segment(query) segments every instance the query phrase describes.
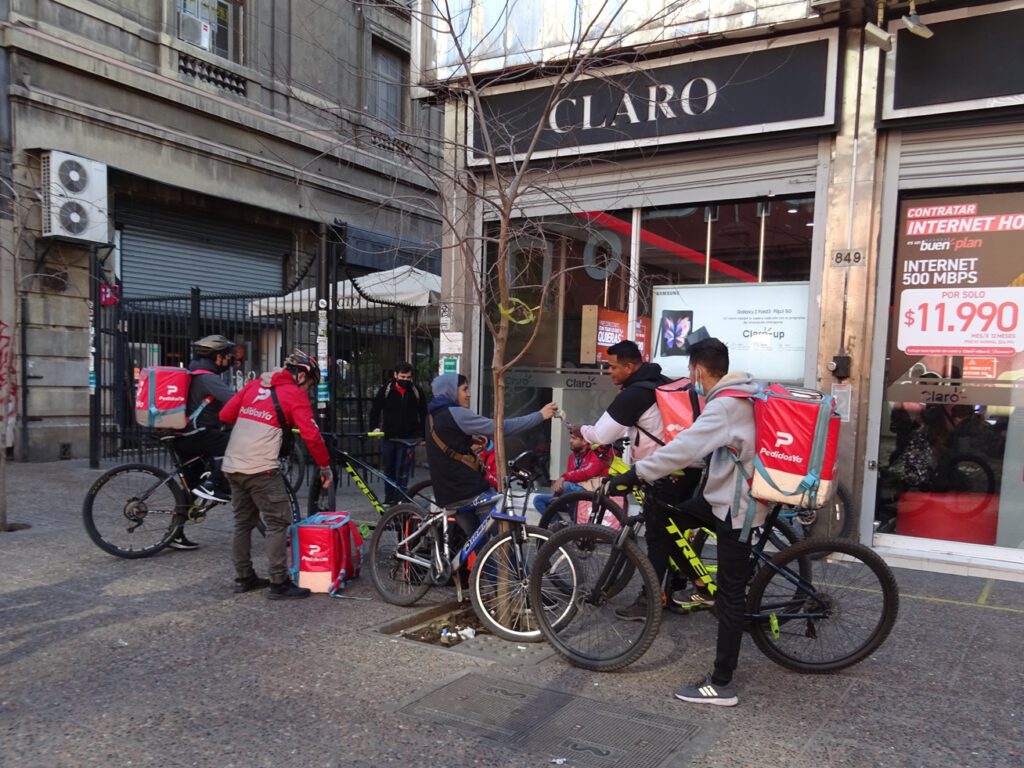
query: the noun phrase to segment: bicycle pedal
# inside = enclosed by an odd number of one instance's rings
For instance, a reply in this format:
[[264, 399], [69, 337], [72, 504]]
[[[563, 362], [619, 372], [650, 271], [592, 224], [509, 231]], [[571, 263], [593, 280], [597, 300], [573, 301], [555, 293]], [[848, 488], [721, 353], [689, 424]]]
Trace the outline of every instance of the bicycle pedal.
[[190, 508], [186, 514], [186, 522], [192, 524], [198, 524], [204, 522], [207, 517], [208, 505], [203, 505]]

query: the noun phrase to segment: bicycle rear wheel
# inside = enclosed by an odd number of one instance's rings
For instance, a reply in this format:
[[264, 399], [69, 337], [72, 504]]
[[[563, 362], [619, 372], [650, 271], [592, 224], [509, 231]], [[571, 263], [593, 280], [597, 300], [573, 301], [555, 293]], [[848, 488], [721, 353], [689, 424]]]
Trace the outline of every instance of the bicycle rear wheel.
[[165, 547], [183, 522], [187, 501], [177, 479], [158, 467], [142, 464], [129, 464], [112, 469], [100, 477], [87, 492], [82, 509], [84, 526], [89, 537], [98, 547], [115, 556], [132, 559], [152, 555]]
[[436, 529], [432, 526], [410, 545], [401, 543], [419, 529], [424, 523], [424, 513], [418, 506], [411, 504], [400, 504], [389, 509], [378, 523], [370, 540], [369, 565], [371, 580], [381, 597], [388, 603], [405, 606], [413, 604], [424, 596], [432, 584], [431, 567], [399, 559], [400, 554], [411, 555], [428, 562], [432, 560], [435, 549]]
[[620, 505], [604, 496], [599, 507], [595, 507], [594, 502], [596, 493], [588, 491], [582, 491], [556, 496], [542, 515], [539, 523], [540, 527], [555, 531], [568, 525], [575, 525], [580, 520], [578, 504], [590, 505], [586, 518], [583, 522], [610, 525], [615, 521], [620, 527], [627, 517]]
[[[874, 652], [888, 636], [897, 618], [899, 597], [894, 575], [881, 557], [863, 545], [840, 539], [809, 539], [782, 551], [756, 573], [750, 587], [747, 603], [751, 634], [755, 643], [768, 658], [784, 667], [798, 672], [821, 673], [836, 671], [854, 665]], [[801, 578], [800, 560], [813, 561], [811, 578]]]
[[432, 509], [437, 506], [434, 501], [434, 496], [431, 479], [428, 478], [418, 482], [409, 487], [407, 492], [414, 502], [426, 508]]
[[[471, 576], [470, 595], [475, 612], [485, 626], [494, 634], [504, 639], [519, 642], [538, 642], [543, 639], [529, 597], [529, 578], [538, 549], [547, 541], [551, 534], [548, 530], [532, 526], [514, 526], [512, 530], [496, 536], [485, 546], [475, 564]], [[556, 622], [560, 619], [555, 616], [552, 620]]]
[[291, 449], [287, 455], [280, 457], [280, 469], [290, 489], [297, 494], [305, 479], [307, 468], [303, 449], [297, 438], [293, 443]]
[[[544, 605], [544, 610], [536, 614], [540, 629], [547, 641], [573, 665], [595, 671], [612, 671], [626, 666], [641, 657], [654, 641], [662, 618], [659, 584], [653, 567], [632, 539], [627, 538], [621, 547], [615, 546], [620, 533], [604, 526], [587, 524], [567, 527], [554, 533], [537, 553], [530, 581], [530, 597], [532, 605]], [[645, 600], [646, 614], [638, 620], [625, 621], [615, 616], [615, 610], [630, 607], [641, 593], [656, 598]], [[625, 572], [631, 573], [628, 583], [622, 584]]]

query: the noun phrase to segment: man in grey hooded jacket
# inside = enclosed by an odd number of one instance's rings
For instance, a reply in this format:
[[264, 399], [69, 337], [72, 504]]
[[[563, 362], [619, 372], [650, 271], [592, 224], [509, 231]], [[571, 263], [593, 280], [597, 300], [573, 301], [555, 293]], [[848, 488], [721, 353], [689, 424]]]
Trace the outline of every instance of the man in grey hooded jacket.
[[[713, 672], [700, 682], [680, 688], [674, 695], [682, 701], [733, 706], [739, 702], [731, 680], [737, 664], [743, 632], [746, 584], [751, 574], [750, 544], [739, 540], [751, 500], [733, 455], [737, 455], [747, 477], [752, 476], [755, 432], [752, 401], [744, 395], [753, 395], [760, 389], [749, 373], [729, 372], [729, 355], [727, 345], [715, 338], [706, 338], [690, 346], [689, 375], [699, 395], [707, 397], [705, 407], [692, 426], [613, 481], [616, 487], [650, 483], [703, 457], [707, 466], [702, 483], [694, 497], [666, 512], [680, 530], [706, 526], [714, 529], [717, 537], [718, 565], [715, 596], [718, 613], [717, 650]], [[763, 524], [766, 510], [754, 508], [754, 526]]]

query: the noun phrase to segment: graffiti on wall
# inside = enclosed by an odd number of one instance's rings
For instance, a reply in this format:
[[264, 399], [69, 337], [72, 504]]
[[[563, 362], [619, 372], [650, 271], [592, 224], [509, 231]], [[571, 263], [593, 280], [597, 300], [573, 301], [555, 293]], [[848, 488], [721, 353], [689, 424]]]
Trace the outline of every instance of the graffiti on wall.
[[7, 396], [7, 403], [0, 402], [0, 434], [5, 448], [12, 447], [14, 443], [15, 425], [17, 410], [17, 382], [14, 364], [14, 348], [10, 325], [0, 320], [0, 398], [5, 392]]

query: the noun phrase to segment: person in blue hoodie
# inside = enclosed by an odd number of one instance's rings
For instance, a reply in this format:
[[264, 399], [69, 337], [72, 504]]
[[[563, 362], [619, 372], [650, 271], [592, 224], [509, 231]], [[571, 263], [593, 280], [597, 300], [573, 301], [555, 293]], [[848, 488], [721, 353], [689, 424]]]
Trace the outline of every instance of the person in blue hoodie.
[[[426, 450], [435, 503], [443, 507], [463, 506], [482, 494], [494, 492], [486, 477], [481, 463], [472, 450], [474, 435], [494, 436], [495, 420], [480, 415], [469, 408], [471, 395], [468, 380], [463, 374], [442, 374], [432, 381], [433, 398], [428, 405]], [[512, 435], [537, 427], [557, 414], [557, 406], [553, 401], [532, 414], [504, 419], [504, 435]], [[476, 529], [480, 520], [458, 519], [459, 526], [468, 536]]]
[[[736, 493], [747, 485], [732, 455], [737, 455], [746, 477], [752, 477], [755, 445], [755, 426], [751, 396], [758, 392], [759, 386], [748, 372], [729, 372], [729, 354], [727, 346], [717, 338], [706, 337], [690, 345], [689, 376], [699, 396], [706, 397], [704, 409], [691, 427], [611, 481], [617, 487], [631, 487], [641, 483], [651, 483], [706, 457], [704, 475], [697, 494], [665, 512], [680, 530], [707, 526], [716, 532], [718, 564], [715, 601], [718, 609], [717, 648], [713, 671], [703, 679], [676, 691], [674, 696], [682, 701], [734, 707], [739, 700], [732, 678], [737, 665], [744, 628], [745, 591], [752, 567], [749, 542], [741, 540], [741, 533], [749, 510], [754, 526], [763, 525], [767, 511], [762, 504], [749, 509], [754, 502], [746, 492]], [[695, 583], [700, 579], [692, 573]]]

